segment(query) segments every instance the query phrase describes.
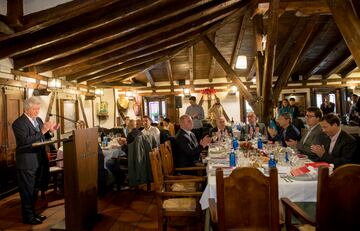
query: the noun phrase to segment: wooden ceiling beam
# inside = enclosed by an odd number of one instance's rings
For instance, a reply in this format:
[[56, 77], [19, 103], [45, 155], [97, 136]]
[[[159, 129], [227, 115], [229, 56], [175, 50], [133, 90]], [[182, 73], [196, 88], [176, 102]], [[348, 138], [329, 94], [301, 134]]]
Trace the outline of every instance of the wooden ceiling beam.
[[226, 60], [219, 51], [210, 40], [207, 36], [203, 36], [202, 39], [206, 46], [210, 52], [216, 59], [217, 61], [231, 79], [234, 84], [238, 87], [239, 91], [249, 103], [252, 107], [256, 107], [254, 98], [253, 97], [249, 92], [245, 85], [242, 82], [237, 74], [231, 67], [227, 62]]
[[128, 59], [128, 61], [124, 60], [116, 65], [114, 65], [110, 67], [104, 67], [103, 70], [100, 70], [92, 74], [79, 75], [79, 74], [74, 75], [70, 75], [65, 78], [69, 81], [86, 78], [90, 79], [102, 76], [102, 75], [106, 75], [119, 70], [120, 69], [124, 69], [130, 66], [132, 66], [136, 65], [140, 63], [144, 63], [155, 59], [167, 54], [173, 50], [177, 48], [175, 47], [171, 48], [170, 48], [145, 56], [144, 56], [137, 58]]
[[6, 35], [10, 35], [15, 33], [16, 32], [12, 29], [14, 28], [12, 28], [4, 22], [0, 20], [0, 34], [2, 33]]
[[353, 56], [351, 55], [346, 54], [338, 60], [337, 60], [335, 65], [333, 67], [333, 65], [324, 72], [323, 77], [325, 79], [329, 78], [332, 74], [337, 74], [343, 69], [347, 66], [353, 61], [354, 61]]
[[123, 18], [139, 16], [141, 12], [148, 13], [147, 10], [155, 5], [156, 6], [159, 1], [155, 1], [147, 0], [143, 1], [139, 0], [133, 0], [131, 1], [124, 1], [101, 8], [94, 12], [90, 12], [76, 17], [63, 22], [43, 29], [39, 31], [3, 41], [0, 41], [0, 58], [4, 57], [13, 56], [39, 49], [43, 47], [49, 47], [50, 45], [66, 39], [76, 42], [76, 36], [80, 37], [95, 37], [104, 34], [104, 38], [106, 34], [116, 33], [115, 26], [124, 30], [131, 28], [132, 23], [126, 23], [122, 24]]
[[[257, 92], [257, 97], [261, 97], [262, 93], [262, 89], [264, 74], [264, 52], [263, 48], [262, 39], [264, 33], [263, 22], [263, 16], [261, 15], [255, 15], [253, 18], [253, 30], [255, 47], [256, 47], [255, 57], [253, 60], [253, 64], [255, 71], [256, 76]], [[261, 116], [259, 112], [258, 114], [259, 118]]]
[[240, 25], [237, 29], [237, 31], [235, 43], [232, 51], [232, 55], [230, 61], [230, 65], [232, 69], [235, 69], [235, 66], [238, 54], [244, 37], [246, 26], [246, 22], [248, 18], [248, 17], [247, 13], [239, 18], [239, 25]]
[[23, 24], [23, 0], [9, 0], [11, 1], [7, 1], [7, 13], [6, 20], [8, 25], [12, 28], [18, 28], [22, 26]]
[[[96, 35], [88, 37], [80, 37], [75, 40], [72, 40], [57, 44], [31, 52], [30, 53], [14, 57], [16, 69], [34, 64], [43, 63], [50, 59], [60, 58], [92, 47], [101, 44], [119, 47], [125, 47], [146, 39], [155, 35], [160, 36], [168, 33], [171, 31], [176, 31], [179, 33], [190, 29], [194, 26], [198, 26], [202, 24], [210, 21], [216, 18], [222, 18], [223, 15], [236, 9], [239, 5], [239, 3], [231, 4], [230, 3], [222, 4], [216, 1], [196, 7], [186, 12], [184, 12], [154, 24], [148, 25], [144, 27], [126, 34], [119, 37], [115, 35], [108, 38], [103, 36], [103, 33], [96, 33]], [[104, 32], [105, 34], [109, 32]], [[109, 42], [107, 41], [113, 39]]]
[[[29, 67], [31, 69], [37, 72], [43, 72], [53, 70], [54, 75], [59, 76], [65, 76], [73, 74], [77, 72], [84, 71], [88, 69], [91, 72], [99, 68], [99, 66], [114, 63], [120, 62], [124, 56], [135, 56], [137, 52], [138, 54], [147, 55], [155, 52], [164, 48], [169, 48], [187, 41], [192, 36], [199, 32], [200, 29], [183, 34], [179, 36], [175, 36], [162, 39], [159, 38], [155, 40], [155, 36], [140, 42], [120, 49], [112, 50], [105, 54], [98, 56], [93, 57], [93, 52], [88, 53], [85, 51], [74, 54], [63, 58], [52, 60], [46, 63]], [[92, 51], [97, 53], [99, 48]]]
[[151, 86], [151, 87], [155, 87], [155, 82], [154, 81], [151, 73], [150, 70], [147, 70], [143, 73], [145, 73], [146, 77], [149, 82]]
[[272, 99], [276, 100], [278, 98], [273, 98], [271, 94], [272, 92], [272, 81], [274, 70], [274, 66], [276, 55], [276, 51], [278, 32], [278, 22], [279, 8], [280, 0], [271, 0], [269, 8], [270, 13], [269, 20], [270, 21], [267, 28], [267, 40], [266, 44], [264, 61], [263, 80], [261, 92], [261, 96], [263, 100], [260, 113], [259, 113], [261, 120], [267, 124], [271, 116], [272, 108]]
[[256, 75], [256, 61], [254, 59], [256, 58], [254, 58], [251, 64], [248, 72], [246, 76], [246, 80], [248, 81], [253, 79], [254, 75]]
[[[239, 9], [234, 12], [231, 12], [229, 17], [218, 23], [214, 24], [212, 19], [209, 25], [205, 25], [194, 26], [184, 33], [176, 34], [177, 31], [173, 32], [171, 31], [160, 36], [154, 36], [144, 40], [139, 43], [134, 44], [130, 46], [124, 47], [120, 46], [115, 42], [107, 44], [103, 44], [97, 47], [88, 49], [80, 52], [60, 59], [50, 60], [44, 64], [34, 66], [33, 71], [42, 72], [53, 70], [60, 67], [69, 65], [73, 65], [76, 67], [78, 63], [83, 62], [90, 61], [100, 56], [104, 57], [104, 60], [110, 60], [114, 54], [114, 56], [120, 55], [123, 53], [130, 53], [142, 50], [148, 48], [153, 45], [157, 45], [172, 40], [170, 39], [183, 38], [190, 37], [196, 34], [201, 33], [200, 30], [208, 32], [209, 31], [214, 31], [228, 22], [234, 20], [235, 17], [244, 13], [247, 9], [250, 1], [246, 0], [247, 1], [242, 1], [243, 5], [239, 5]], [[196, 79], [195, 72], [194, 74], [194, 79]], [[114, 53], [110, 52], [117, 52], [120, 54]], [[97, 60], [94, 62], [98, 62]]]
[[[213, 78], [215, 70], [216, 60], [213, 55], [209, 54], [211, 55], [209, 68], [208, 77], [209, 82], [212, 82], [213, 80]], [[210, 40], [214, 45], [215, 47], [216, 45], [216, 30], [215, 32], [211, 34], [208, 36]]]
[[345, 77], [349, 76], [349, 74], [355, 71], [357, 67], [356, 62], [355, 64], [355, 60], [351, 60], [353, 61], [350, 61], [348, 65], [341, 70], [340, 73], [339, 73], [342, 78], [347, 78]]
[[166, 68], [168, 77], [169, 78], [171, 91], [173, 91], [174, 81], [172, 70], [171, 64], [170, 60], [166, 60], [165, 63]]
[[[253, 4], [254, 3], [249, 0], [245, 0], [241, 2], [241, 5], [239, 5], [238, 9], [232, 12], [223, 19], [214, 23], [208, 28], [204, 30], [197, 36], [187, 43], [182, 45], [177, 49], [171, 53], [158, 59], [159, 60], [152, 61], [145, 65], [143, 65], [147, 67], [142, 69], [142, 71], [149, 70], [153, 68], [160, 63], [161, 63], [169, 59], [170, 59], [183, 49], [192, 46], [200, 41], [205, 34], [211, 33], [217, 30], [228, 23], [232, 21], [237, 17], [240, 15], [244, 14]], [[87, 84], [95, 84], [102, 81], [107, 81], [124, 80], [131, 77], [122, 77], [120, 78], [117, 76], [110, 78], [99, 79], [96, 81], [94, 81]]]
[[342, 46], [343, 48], [343, 42], [341, 38], [340, 38], [327, 46], [323, 51], [317, 58], [313, 63], [313, 64], [303, 76], [303, 80], [305, 81], [308, 79], [318, 71], [324, 63], [328, 62], [328, 58], [331, 54], [335, 52], [336, 53]]
[[353, 56], [357, 66], [360, 66], [360, 51], [359, 47], [360, 41], [360, 20], [354, 12], [350, 1], [338, 0], [327, 0], [329, 6], [333, 16], [334, 20], [342, 35], [350, 51]]
[[194, 80], [194, 70], [195, 72], [194, 67], [194, 46], [190, 46], [188, 49], [188, 54], [189, 70], [189, 79], [190, 85], [192, 85]]
[[[322, 14], [322, 15], [331, 13], [329, 8], [327, 4], [326, 5], [326, 0], [319, 0], [315, 1], [311, 0], [287, 0], [285, 1], [281, 1], [279, 5], [279, 12], [278, 10], [279, 17], [285, 11], [295, 11], [297, 16], [308, 16], [314, 14]], [[264, 15], [269, 9], [269, 4], [270, 0], [259, 0], [258, 5], [254, 12], [252, 16], [259, 14]]]
[[284, 86], [286, 86], [288, 80], [290, 76], [293, 71], [296, 64], [301, 55], [301, 54], [310, 38], [313, 31], [318, 27], [318, 23], [319, 15], [312, 15], [308, 20], [307, 24], [304, 29], [300, 36], [296, 41], [295, 45], [290, 56], [287, 64], [285, 68], [277, 80], [274, 89], [273, 98], [274, 100], [278, 100], [281, 91]]
[[23, 26], [15, 34], [0, 39], [2, 41], [10, 39], [30, 33], [38, 31], [47, 27], [67, 20], [74, 17], [93, 11], [97, 11], [103, 7], [113, 3], [123, 1], [121, 0], [101, 0], [103, 1], [95, 0], [90, 0], [86, 1], [82, 0], [73, 0], [73, 1], [59, 5], [55, 7], [26, 15], [22, 18]]
[[296, 39], [297, 35], [298, 36], [296, 28], [303, 27], [305, 26], [306, 22], [306, 18], [296, 18], [294, 22], [289, 28], [289, 29], [286, 34], [288, 34], [288, 35], [284, 44], [280, 49], [280, 51], [276, 56], [274, 72], [276, 72], [280, 66], [281, 63], [285, 62], [284, 60], [288, 55], [291, 50], [291, 47], [295, 44], [293, 44]]
[[125, 62], [131, 61], [135, 59], [139, 59], [160, 52], [174, 47], [182, 44], [186, 42], [185, 40], [184, 42], [178, 43], [173, 44], [173, 46], [166, 46], [162, 47], [163, 49], [160, 48], [155, 50], [151, 50], [151, 52], [146, 50], [140, 51], [132, 54], [126, 55], [121, 56], [115, 59], [109, 59], [109, 61], [95, 62], [91, 65], [91, 64], [86, 66], [81, 67], [77, 72], [76, 67], [77, 66], [71, 66], [71, 70], [70, 68], [62, 71], [68, 71], [65, 73], [59, 73], [55, 71], [52, 73], [56, 76], [65, 76], [69, 79], [76, 79], [80, 76], [84, 76], [93, 74], [121, 64]]

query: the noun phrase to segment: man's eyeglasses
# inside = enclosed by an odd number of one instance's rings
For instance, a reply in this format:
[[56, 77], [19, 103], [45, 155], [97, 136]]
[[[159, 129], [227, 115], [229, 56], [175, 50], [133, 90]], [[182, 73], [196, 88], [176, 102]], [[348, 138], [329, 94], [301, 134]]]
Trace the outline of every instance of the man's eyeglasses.
[[305, 115], [305, 117], [310, 118], [316, 117], [317, 116], [311, 115]]

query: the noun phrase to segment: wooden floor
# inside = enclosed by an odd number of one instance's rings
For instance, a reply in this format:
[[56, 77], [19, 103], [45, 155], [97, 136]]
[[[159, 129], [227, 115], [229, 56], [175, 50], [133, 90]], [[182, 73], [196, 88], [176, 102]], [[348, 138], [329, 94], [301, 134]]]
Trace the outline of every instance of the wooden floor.
[[[98, 210], [101, 218], [92, 230], [96, 231], [115, 230], [119, 231], [124, 230], [128, 231], [137, 230], [157, 230], [157, 211], [155, 201], [155, 193], [141, 190], [127, 190], [116, 192], [108, 192], [105, 197], [98, 200]], [[21, 223], [20, 200], [18, 193], [0, 201], [0, 231], [25, 230], [39, 230], [43, 231], [48, 230], [55, 224], [63, 220], [65, 216], [64, 207], [64, 199], [60, 196], [52, 192], [48, 192], [45, 200], [39, 200], [36, 207], [38, 212], [48, 217], [43, 224], [32, 226]], [[177, 226], [169, 226], [167, 230], [190, 230], [192, 231], [201, 230], [201, 223], [199, 222], [184, 226], [181, 220], [175, 222]]]

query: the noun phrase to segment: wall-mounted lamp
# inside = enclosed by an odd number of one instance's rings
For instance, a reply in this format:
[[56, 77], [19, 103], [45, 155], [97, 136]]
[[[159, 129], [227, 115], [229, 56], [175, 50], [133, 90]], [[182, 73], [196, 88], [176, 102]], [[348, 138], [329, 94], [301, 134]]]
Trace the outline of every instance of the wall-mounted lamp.
[[230, 86], [228, 94], [231, 95], [236, 95], [237, 89], [237, 87], [233, 85], [231, 86]]
[[239, 69], [247, 69], [247, 57], [243, 55], [239, 55], [241, 56], [238, 56], [236, 63], [236, 68]]
[[183, 93], [185, 97], [190, 97], [191, 95], [190, 89], [188, 88], [183, 88]]
[[48, 88], [51, 89], [61, 89], [62, 85], [62, 83], [60, 79], [52, 78], [48, 78], [47, 83]]
[[96, 96], [100, 96], [104, 95], [104, 92], [102, 88], [96, 88], [95, 90], [95, 94]]
[[125, 97], [129, 100], [135, 99], [134, 98], [134, 92], [132, 91], [126, 91], [125, 93]]

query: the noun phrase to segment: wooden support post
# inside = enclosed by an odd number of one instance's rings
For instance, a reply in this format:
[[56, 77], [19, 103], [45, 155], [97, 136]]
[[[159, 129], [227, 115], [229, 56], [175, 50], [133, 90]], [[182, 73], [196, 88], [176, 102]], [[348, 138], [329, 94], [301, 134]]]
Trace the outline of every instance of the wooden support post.
[[22, 20], [23, 16], [23, 1], [21, 0], [10, 0], [12, 1], [7, 1], [7, 21], [8, 21], [10, 26], [13, 27], [21, 27], [23, 24]]
[[354, 12], [350, 1], [346, 0], [327, 0], [330, 9], [335, 22], [341, 33], [358, 67], [360, 67], [360, 51], [359, 47], [360, 41], [360, 20]]
[[52, 92], [49, 103], [48, 108], [45, 119], [46, 122], [49, 121], [50, 116], [48, 115], [51, 113], [53, 104], [55, 99], [56, 92]]
[[270, 18], [267, 31], [268, 31], [267, 38], [265, 55], [264, 68], [264, 73], [262, 89], [263, 106], [260, 115], [259, 115], [263, 122], [268, 123], [270, 120], [272, 108], [272, 99], [271, 94], [272, 84], [272, 80], [274, 69], [274, 62], [276, 55], [275, 56], [276, 50], [276, 45], [278, 29], [278, 17], [280, 0], [270, 0], [270, 7], [269, 11], [270, 13]]
[[89, 127], [86, 115], [84, 108], [82, 99], [80, 98], [82, 97], [77, 95], [76, 97], [79, 102], [80, 107], [83, 117], [86, 127], [86, 128], [90, 128]]

